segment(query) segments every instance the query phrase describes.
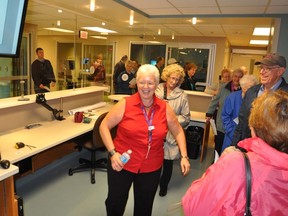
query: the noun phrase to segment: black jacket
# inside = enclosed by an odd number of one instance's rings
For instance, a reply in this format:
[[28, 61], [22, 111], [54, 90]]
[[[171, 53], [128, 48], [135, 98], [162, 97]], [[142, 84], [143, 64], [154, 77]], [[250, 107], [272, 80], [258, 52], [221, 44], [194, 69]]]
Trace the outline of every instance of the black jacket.
[[[248, 124], [252, 103], [257, 96], [260, 88], [262, 84], [258, 84], [258, 85], [251, 87], [246, 93], [243, 99], [238, 118], [239, 118], [239, 123], [236, 127], [234, 134], [233, 140], [232, 141], [232, 145], [236, 146], [238, 142], [246, 138], [252, 137], [251, 136], [251, 132], [249, 127]], [[288, 85], [284, 79], [282, 77], [282, 81], [278, 89], [281, 89], [287, 92], [288, 92]]]
[[196, 91], [196, 85], [195, 85], [197, 81], [194, 77], [193, 75], [191, 78], [190, 78], [187, 73], [186, 71], [185, 74], [184, 80], [180, 87], [181, 89], [186, 90], [192, 90]]

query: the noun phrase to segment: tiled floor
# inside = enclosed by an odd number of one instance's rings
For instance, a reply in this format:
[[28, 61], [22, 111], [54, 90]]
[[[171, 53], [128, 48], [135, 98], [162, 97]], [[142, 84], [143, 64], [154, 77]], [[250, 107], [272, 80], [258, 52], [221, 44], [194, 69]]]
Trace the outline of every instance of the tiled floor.
[[[100, 171], [96, 171], [96, 184], [91, 184], [90, 179], [89, 172], [83, 172], [77, 173], [72, 176], [68, 176], [68, 169], [76, 165], [80, 156], [89, 158], [88, 152], [76, 152], [43, 168], [34, 173], [20, 179], [16, 181], [16, 186], [17, 194], [23, 197], [24, 203], [24, 212], [25, 216], [88, 216], [97, 215], [102, 216], [106, 215], [105, 206], [104, 202], [106, 198], [107, 194], [106, 172]], [[181, 200], [181, 198], [193, 180], [199, 178], [209, 165], [213, 159], [213, 150], [209, 148], [205, 159], [201, 164], [198, 160], [190, 160], [191, 166], [191, 171], [189, 175], [185, 177], [181, 176], [179, 161], [175, 161], [173, 175], [169, 187], [167, 196], [163, 197], [159, 197], [157, 192], [154, 203], [153, 214], [158, 216], [167, 215], [176, 216], [183, 215], [181, 207], [177, 205]], [[131, 190], [125, 213], [128, 216], [133, 215], [133, 194]]]

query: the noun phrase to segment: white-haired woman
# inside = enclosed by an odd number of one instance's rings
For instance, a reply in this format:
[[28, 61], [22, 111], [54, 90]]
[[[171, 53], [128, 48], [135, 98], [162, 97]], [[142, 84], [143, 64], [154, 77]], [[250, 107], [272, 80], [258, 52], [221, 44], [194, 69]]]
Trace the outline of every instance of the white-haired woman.
[[[123, 99], [116, 104], [110, 111], [100, 125], [100, 133], [104, 143], [110, 155], [110, 160], [108, 160], [108, 196], [105, 202], [108, 216], [115, 215], [123, 215], [131, 186], [133, 183], [134, 199], [134, 215], [139, 215], [148, 216], [152, 214], [153, 202], [158, 187], [164, 155], [163, 142], [168, 130], [172, 131], [173, 135], [176, 139], [182, 156], [181, 167], [183, 175], [189, 174], [190, 164], [187, 155], [185, 136], [183, 131], [173, 111], [165, 101], [161, 100], [155, 96], [155, 90], [159, 82], [159, 71], [155, 66], [149, 65], [142, 65], [137, 72], [136, 80], [138, 92], [131, 96]], [[120, 159], [120, 155], [130, 149], [132, 150], [131, 159], [124, 165]], [[110, 129], [116, 126], [118, 124], [117, 134], [114, 140], [111, 139]]]
[[238, 123], [238, 116], [242, 101], [247, 90], [251, 87], [257, 84], [258, 82], [257, 78], [253, 75], [245, 75], [240, 79], [239, 83], [240, 81], [241, 90], [239, 91], [234, 92], [227, 96], [227, 97], [224, 103], [223, 109], [221, 115], [224, 131], [225, 129], [225, 134], [222, 148], [222, 152], [223, 152], [225, 148], [230, 146], [231, 145], [235, 129]]

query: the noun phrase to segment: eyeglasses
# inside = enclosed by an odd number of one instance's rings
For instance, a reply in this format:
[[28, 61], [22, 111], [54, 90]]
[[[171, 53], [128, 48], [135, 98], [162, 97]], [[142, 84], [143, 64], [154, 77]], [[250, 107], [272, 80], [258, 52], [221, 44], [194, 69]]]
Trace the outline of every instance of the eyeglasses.
[[140, 81], [139, 83], [138, 81], [138, 86], [141, 86], [142, 87], [146, 85], [149, 87], [154, 87], [156, 83], [154, 82], [148, 82]]
[[275, 69], [279, 69], [281, 67], [279, 66], [266, 67], [260, 66], [257, 68], [261, 71], [262, 70], [264, 72], [269, 72]]

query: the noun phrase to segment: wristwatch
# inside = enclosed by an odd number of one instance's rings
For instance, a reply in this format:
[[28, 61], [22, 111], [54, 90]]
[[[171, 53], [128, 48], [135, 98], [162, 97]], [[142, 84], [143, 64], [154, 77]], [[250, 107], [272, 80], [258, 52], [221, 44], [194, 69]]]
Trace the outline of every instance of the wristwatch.
[[113, 149], [112, 150], [108, 152], [110, 157], [111, 157], [117, 152], [115, 148]]

